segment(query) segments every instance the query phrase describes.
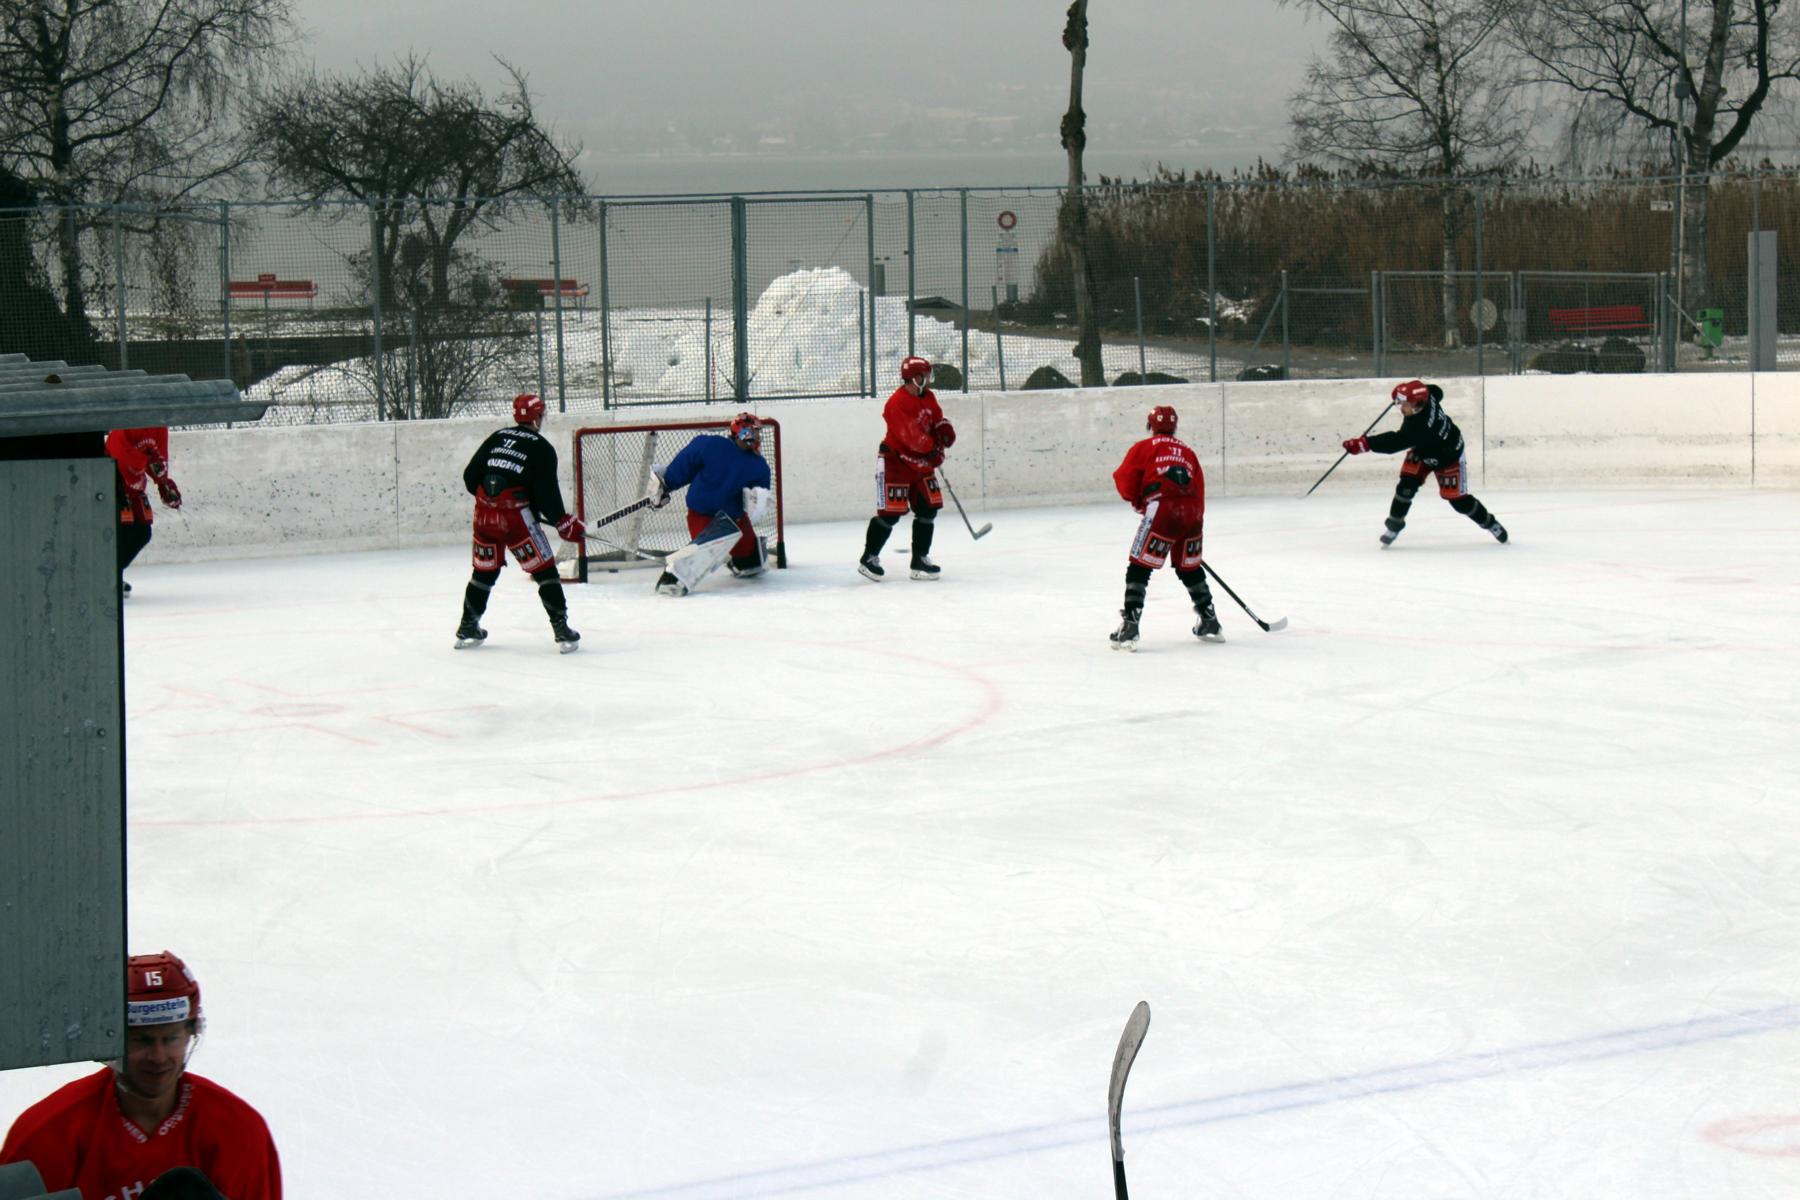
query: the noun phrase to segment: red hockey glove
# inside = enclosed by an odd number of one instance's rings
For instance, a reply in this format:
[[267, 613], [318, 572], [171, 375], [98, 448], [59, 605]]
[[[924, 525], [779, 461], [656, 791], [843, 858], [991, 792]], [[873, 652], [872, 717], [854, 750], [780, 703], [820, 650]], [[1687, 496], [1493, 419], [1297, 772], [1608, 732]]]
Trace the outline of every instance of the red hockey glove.
[[1351, 455], [1361, 454], [1370, 450], [1368, 439], [1364, 436], [1359, 436], [1346, 440], [1342, 443], [1344, 450]]
[[934, 470], [940, 466], [944, 462], [945, 456], [942, 449], [938, 449], [925, 456], [923, 460], [928, 470]]
[[932, 435], [937, 447], [942, 450], [954, 446], [956, 435], [954, 428], [947, 419], [937, 422], [932, 431]]
[[181, 508], [182, 502], [182, 496], [177, 486], [173, 480], [165, 474], [155, 477], [154, 481], [164, 505], [171, 510], [177, 510]]
[[559, 535], [563, 540], [571, 542], [580, 542], [586, 537], [586, 531], [582, 522], [574, 514], [567, 514], [556, 523], [556, 528]]

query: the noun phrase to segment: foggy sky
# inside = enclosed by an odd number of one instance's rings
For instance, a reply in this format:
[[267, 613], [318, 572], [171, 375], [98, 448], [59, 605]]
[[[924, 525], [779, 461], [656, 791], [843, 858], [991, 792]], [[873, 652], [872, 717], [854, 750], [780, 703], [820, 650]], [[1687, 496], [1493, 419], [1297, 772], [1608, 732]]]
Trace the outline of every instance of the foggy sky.
[[[492, 95], [505, 81], [494, 54], [525, 69], [541, 118], [561, 136], [583, 143], [589, 160], [631, 156], [775, 152], [805, 155], [955, 154], [994, 155], [1057, 152], [1057, 124], [1067, 104], [1071, 58], [1059, 43], [1067, 0], [587, 0], [516, 0], [452, 6], [422, 0], [291, 0], [306, 37], [290, 57], [293, 64], [341, 74], [417, 50], [440, 79], [473, 79]], [[1282, 151], [1287, 96], [1298, 87], [1307, 57], [1324, 42], [1322, 27], [1266, 0], [1092, 0], [1085, 90], [1090, 154], [1147, 153], [1181, 167], [1230, 166]]]

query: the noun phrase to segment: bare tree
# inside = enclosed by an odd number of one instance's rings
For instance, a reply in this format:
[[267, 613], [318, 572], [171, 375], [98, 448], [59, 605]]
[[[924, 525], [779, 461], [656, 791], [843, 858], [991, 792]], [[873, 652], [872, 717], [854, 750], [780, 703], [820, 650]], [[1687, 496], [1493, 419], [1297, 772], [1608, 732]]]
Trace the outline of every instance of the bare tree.
[[1800, 78], [1800, 33], [1782, 0], [1657, 0], [1542, 0], [1514, 15], [1514, 40], [1542, 81], [1573, 93], [1579, 104], [1570, 132], [1601, 148], [1636, 156], [1658, 141], [1671, 146], [1680, 183], [1678, 254], [1680, 303], [1689, 311], [1705, 303], [1709, 293], [1706, 236], [1710, 173], [1738, 147], [1764, 109], [1776, 82]]
[[1070, 255], [1078, 334], [1075, 352], [1079, 365], [1081, 387], [1105, 386], [1105, 379], [1100, 338], [1095, 318], [1088, 250], [1088, 215], [1081, 158], [1085, 145], [1085, 113], [1082, 106], [1082, 82], [1088, 45], [1087, 0], [1073, 0], [1069, 7], [1062, 40], [1072, 59], [1069, 107], [1061, 122], [1061, 143], [1067, 152], [1069, 165], [1068, 185], [1059, 212], [1059, 234]]
[[1363, 170], [1375, 174], [1436, 180], [1442, 216], [1442, 314], [1444, 343], [1451, 346], [1460, 341], [1454, 276], [1466, 200], [1456, 180], [1513, 166], [1523, 153], [1530, 125], [1519, 105], [1517, 74], [1508, 64], [1507, 19], [1525, 0], [1279, 0], [1283, 5], [1308, 10], [1332, 25], [1328, 55], [1310, 61], [1302, 90], [1290, 99], [1291, 152], [1296, 158]]
[[[285, 44], [290, 26], [289, 0], [0, 0], [0, 164], [30, 184], [43, 203], [60, 206], [133, 201], [168, 202], [186, 196], [241, 167], [244, 148], [225, 117], [230, 96], [253, 85], [275, 50]], [[71, 206], [56, 233], [63, 304], [71, 317], [85, 319], [87, 293], [79, 240], [90, 218]]]

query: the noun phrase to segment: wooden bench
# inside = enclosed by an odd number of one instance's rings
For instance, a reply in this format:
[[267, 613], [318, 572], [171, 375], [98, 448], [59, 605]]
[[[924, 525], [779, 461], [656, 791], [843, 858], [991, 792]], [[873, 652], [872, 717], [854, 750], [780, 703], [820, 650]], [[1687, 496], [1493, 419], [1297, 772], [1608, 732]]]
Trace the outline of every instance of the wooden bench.
[[1652, 328], [1642, 305], [1633, 304], [1572, 308], [1552, 308], [1548, 310], [1549, 327], [1553, 334], [1648, 330]]
[[558, 296], [565, 300], [575, 301], [579, 307], [584, 307], [589, 293], [589, 287], [574, 279], [526, 279], [502, 278], [499, 282], [503, 289], [516, 297], [522, 293], [528, 296], [534, 294], [546, 301]]
[[307, 280], [281, 280], [267, 275], [256, 280], [247, 281], [233, 280], [228, 283], [228, 294], [233, 300], [241, 299], [262, 298], [266, 303], [276, 299], [304, 299], [310, 303], [315, 300], [319, 289], [315, 282]]

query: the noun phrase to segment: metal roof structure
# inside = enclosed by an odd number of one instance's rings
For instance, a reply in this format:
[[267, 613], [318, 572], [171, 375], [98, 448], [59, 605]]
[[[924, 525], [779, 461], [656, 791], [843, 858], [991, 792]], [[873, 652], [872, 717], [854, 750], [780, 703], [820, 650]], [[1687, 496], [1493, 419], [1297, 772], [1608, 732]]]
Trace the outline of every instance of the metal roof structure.
[[229, 380], [194, 380], [182, 374], [152, 375], [140, 370], [111, 370], [99, 365], [72, 366], [60, 361], [36, 361], [17, 353], [0, 355], [0, 437], [29, 437], [164, 425], [179, 426], [253, 422], [262, 418], [268, 405], [245, 400]]

